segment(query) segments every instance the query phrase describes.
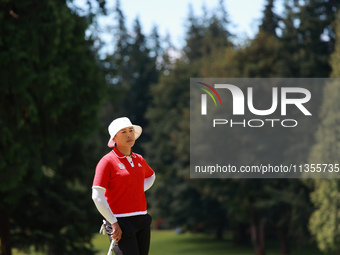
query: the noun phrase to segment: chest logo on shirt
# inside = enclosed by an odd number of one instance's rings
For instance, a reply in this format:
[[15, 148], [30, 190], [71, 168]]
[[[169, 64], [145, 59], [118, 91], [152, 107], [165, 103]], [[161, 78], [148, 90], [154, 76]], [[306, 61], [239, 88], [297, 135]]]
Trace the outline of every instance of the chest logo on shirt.
[[143, 167], [142, 166], [139, 162], [138, 165], [139, 167]]
[[123, 163], [119, 163], [119, 165], [118, 165], [120, 169], [125, 169], [126, 168], [124, 164]]

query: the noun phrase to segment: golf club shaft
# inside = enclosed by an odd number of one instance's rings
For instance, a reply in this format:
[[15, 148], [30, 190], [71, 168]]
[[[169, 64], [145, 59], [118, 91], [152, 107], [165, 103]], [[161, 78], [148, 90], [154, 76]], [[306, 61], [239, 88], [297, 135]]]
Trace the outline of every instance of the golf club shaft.
[[109, 250], [107, 254], [108, 255], [112, 255], [112, 252], [115, 245], [115, 241], [116, 240], [112, 239]]

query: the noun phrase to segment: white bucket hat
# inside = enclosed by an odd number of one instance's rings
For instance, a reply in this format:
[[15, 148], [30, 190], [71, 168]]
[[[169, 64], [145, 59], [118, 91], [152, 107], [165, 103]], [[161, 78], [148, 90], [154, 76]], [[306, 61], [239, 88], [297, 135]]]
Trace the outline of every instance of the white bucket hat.
[[110, 139], [108, 142], [108, 147], [113, 147], [115, 146], [115, 142], [112, 139], [114, 138], [118, 131], [119, 131], [124, 128], [133, 126], [135, 133], [135, 139], [136, 139], [140, 136], [142, 132], [142, 128], [141, 127], [137, 125], [133, 125], [129, 119], [130, 118], [124, 117], [120, 117], [122, 118], [118, 118], [111, 122], [111, 123], [108, 127], [108, 131], [110, 135]]

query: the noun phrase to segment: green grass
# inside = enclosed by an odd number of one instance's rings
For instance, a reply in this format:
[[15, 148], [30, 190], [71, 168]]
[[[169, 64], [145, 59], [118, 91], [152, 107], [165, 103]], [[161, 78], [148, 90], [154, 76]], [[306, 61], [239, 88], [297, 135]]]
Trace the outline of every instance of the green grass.
[[[152, 231], [150, 252], [149, 255], [172, 255], [176, 254], [193, 255], [207, 255], [205, 254], [214, 255], [220, 254], [237, 255], [253, 255], [255, 251], [250, 247], [235, 247], [230, 240], [217, 241], [213, 237], [201, 234], [190, 234], [192, 233], [177, 234], [173, 231], [168, 230], [164, 231]], [[98, 251], [98, 255], [106, 255], [109, 247], [109, 242], [106, 236], [97, 235], [94, 240], [94, 246]], [[292, 249], [291, 255], [325, 255], [320, 252], [314, 247], [300, 247], [298, 248]], [[266, 251], [266, 255], [275, 255], [279, 254], [279, 248], [277, 244], [268, 243]]]
[[158, 231], [152, 233], [152, 241], [150, 251], [150, 255], [163, 255], [178, 254], [193, 255], [220, 254], [247, 255], [253, 253], [249, 253], [249, 249], [236, 249], [232, 251], [232, 246], [231, 248], [230, 242], [224, 241], [216, 241], [211, 237], [206, 235], [185, 233], [183, 234], [177, 234], [173, 231]]
[[[166, 230], [162, 231], [152, 231], [150, 252], [149, 255], [174, 255], [178, 254], [189, 255], [220, 255], [224, 254], [233, 255], [254, 255], [254, 250], [250, 247], [235, 247], [231, 240], [216, 241], [213, 237], [202, 234], [193, 234], [189, 233], [177, 234], [172, 230]], [[107, 236], [96, 234], [93, 240], [94, 249], [98, 251], [96, 255], [106, 255], [110, 244]], [[291, 255], [325, 255], [317, 250], [317, 248], [313, 247], [304, 246], [298, 248], [296, 247], [292, 249]], [[266, 255], [276, 255], [280, 254], [278, 244], [269, 242], [266, 247]], [[27, 253], [19, 252], [13, 248], [13, 255], [27, 255]], [[31, 252], [30, 255], [43, 255], [43, 253], [37, 253]]]

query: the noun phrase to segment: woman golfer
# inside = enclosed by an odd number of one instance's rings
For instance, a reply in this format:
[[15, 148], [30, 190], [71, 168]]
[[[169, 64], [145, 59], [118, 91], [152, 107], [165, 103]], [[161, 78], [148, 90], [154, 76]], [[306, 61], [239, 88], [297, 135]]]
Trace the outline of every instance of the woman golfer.
[[152, 218], [147, 212], [147, 206], [144, 192], [151, 187], [155, 179], [155, 173], [140, 154], [133, 153], [131, 149], [142, 132], [142, 127], [132, 124], [128, 118], [123, 117], [114, 120], [108, 127], [110, 138], [108, 146], [113, 148], [110, 152], [100, 159], [97, 165], [94, 178], [92, 190], [92, 198], [98, 210], [106, 220], [106, 229], [111, 241], [113, 238], [117, 243], [114, 248], [115, 254], [134, 255], [147, 255], [149, 251], [150, 241], [150, 226]]

